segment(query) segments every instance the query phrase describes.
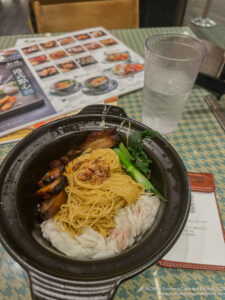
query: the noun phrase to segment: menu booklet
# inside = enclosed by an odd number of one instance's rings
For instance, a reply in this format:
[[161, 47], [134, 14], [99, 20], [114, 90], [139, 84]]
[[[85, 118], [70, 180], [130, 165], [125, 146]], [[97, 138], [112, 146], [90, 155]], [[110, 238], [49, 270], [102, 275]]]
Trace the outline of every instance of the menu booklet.
[[215, 191], [215, 186], [212, 174], [202, 173], [189, 173], [192, 191], [190, 213], [185, 227], [180, 237], [173, 247], [158, 263], [160, 265], [165, 267], [178, 268], [216, 270], [225, 271], [225, 242], [224, 244], [225, 237], [224, 230], [218, 207]]
[[21, 42], [11, 49], [0, 50], [0, 136], [2, 136], [36, 123], [66, 114], [88, 105], [99, 103], [103, 103], [108, 99], [113, 99], [121, 95], [143, 87], [143, 78], [144, 62], [143, 58], [133, 51], [102, 27], [97, 27], [73, 32], [58, 36], [33, 39]]

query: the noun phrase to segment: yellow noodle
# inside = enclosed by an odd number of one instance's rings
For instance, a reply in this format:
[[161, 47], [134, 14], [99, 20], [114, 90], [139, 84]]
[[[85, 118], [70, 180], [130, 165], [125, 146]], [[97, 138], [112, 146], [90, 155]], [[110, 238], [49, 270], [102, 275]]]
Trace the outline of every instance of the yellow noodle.
[[[73, 235], [80, 235], [85, 228], [90, 227], [101, 234], [102, 234], [105, 239], [111, 232], [115, 226], [114, 217], [122, 207], [130, 205], [135, 202], [144, 191], [144, 187], [140, 184], [136, 183], [131, 177], [124, 173], [120, 163], [118, 157], [112, 149], [98, 149], [91, 151], [87, 151], [67, 165], [64, 175], [68, 178], [68, 185], [65, 189], [68, 197], [66, 203], [61, 206], [60, 210], [54, 217], [55, 221], [60, 227], [60, 228], [69, 232]], [[97, 163], [100, 168], [106, 168], [103, 170], [109, 170], [106, 177], [102, 179], [97, 178], [95, 183], [86, 178], [84, 179], [80, 177], [87, 169], [90, 163]]]

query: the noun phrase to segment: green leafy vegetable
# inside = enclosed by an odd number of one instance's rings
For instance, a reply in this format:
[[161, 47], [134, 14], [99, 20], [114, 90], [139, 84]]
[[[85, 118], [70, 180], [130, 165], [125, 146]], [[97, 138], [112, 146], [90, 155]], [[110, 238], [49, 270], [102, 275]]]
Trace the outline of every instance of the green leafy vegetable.
[[141, 171], [145, 176], [147, 176], [149, 171], [149, 164], [152, 162], [143, 150], [143, 139], [149, 137], [147, 138], [152, 138], [161, 135], [157, 132], [149, 129], [142, 131], [136, 131], [129, 137], [128, 142], [128, 150], [132, 158], [131, 160], [137, 169]]
[[132, 158], [129, 152], [123, 143], [121, 142], [119, 146], [119, 148], [115, 148], [113, 149], [118, 156], [122, 165], [128, 174], [137, 182], [141, 184], [145, 187], [145, 189], [150, 191], [152, 192], [160, 198], [161, 200], [166, 201], [165, 196], [164, 198], [161, 194], [152, 184], [137, 168], [133, 165], [130, 158]]
[[129, 146], [134, 148], [139, 146], [142, 142], [143, 139], [149, 137], [147, 138], [152, 138], [158, 136], [160, 136], [160, 133], [151, 129], [146, 129], [148, 130], [136, 131], [131, 135], [130, 134], [128, 142]]
[[122, 165], [125, 169], [128, 174], [137, 182], [143, 184], [146, 189], [147, 190], [151, 190], [152, 186], [151, 184], [146, 177], [137, 170], [133, 165], [126, 157], [120, 149], [116, 148], [113, 149], [118, 156]]

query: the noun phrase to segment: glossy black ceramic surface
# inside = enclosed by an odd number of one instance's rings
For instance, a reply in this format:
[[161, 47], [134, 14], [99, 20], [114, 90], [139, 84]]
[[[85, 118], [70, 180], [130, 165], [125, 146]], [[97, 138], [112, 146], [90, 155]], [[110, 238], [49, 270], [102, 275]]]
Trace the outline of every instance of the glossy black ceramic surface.
[[56, 250], [42, 237], [40, 230], [40, 220], [35, 216], [35, 212], [37, 203], [34, 195], [37, 188], [36, 183], [48, 169], [48, 165], [53, 159], [57, 159], [64, 155], [68, 150], [77, 148], [90, 132], [110, 127], [117, 127], [119, 135], [125, 141], [129, 126], [131, 131], [147, 129], [144, 125], [128, 118], [123, 110], [117, 107], [102, 105], [87, 107], [78, 115], [52, 122], [37, 129], [16, 145], [1, 165], [0, 170], [0, 240], [11, 256], [27, 270], [31, 281], [32, 294], [35, 299], [78, 299], [89, 299], [94, 296], [98, 299], [108, 299], [112, 298], [119, 284], [123, 281], [139, 273], [154, 264], [168, 252], [179, 236], [186, 222], [190, 204], [190, 187], [187, 173], [181, 159], [168, 142], [161, 137], [145, 140], [144, 149], [153, 162], [151, 167], [152, 183], [167, 197], [167, 202], [161, 204], [156, 220], [151, 229], [145, 234], [141, 240], [122, 253], [106, 259], [90, 260], [80, 260], [67, 257]]

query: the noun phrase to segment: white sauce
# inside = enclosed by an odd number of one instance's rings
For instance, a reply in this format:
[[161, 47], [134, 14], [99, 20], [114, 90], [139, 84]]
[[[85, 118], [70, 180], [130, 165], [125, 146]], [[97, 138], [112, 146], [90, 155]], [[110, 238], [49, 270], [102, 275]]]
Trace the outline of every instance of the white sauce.
[[53, 246], [61, 252], [71, 257], [84, 258], [101, 258], [113, 255], [120, 252], [133, 244], [137, 237], [145, 233], [150, 228], [154, 221], [161, 201], [155, 196], [142, 195], [138, 201], [129, 207], [125, 207], [119, 210], [118, 214], [115, 217], [116, 226], [108, 238], [104, 239], [102, 235], [90, 228], [85, 229], [81, 235], [74, 238], [72, 235], [67, 232], [61, 231], [51, 218], [41, 224], [41, 226], [43, 237], [50, 241]]

